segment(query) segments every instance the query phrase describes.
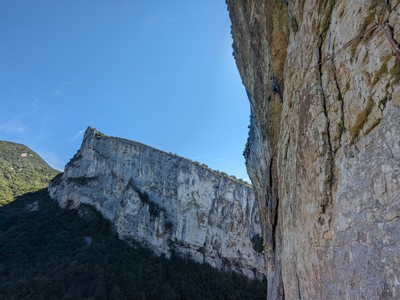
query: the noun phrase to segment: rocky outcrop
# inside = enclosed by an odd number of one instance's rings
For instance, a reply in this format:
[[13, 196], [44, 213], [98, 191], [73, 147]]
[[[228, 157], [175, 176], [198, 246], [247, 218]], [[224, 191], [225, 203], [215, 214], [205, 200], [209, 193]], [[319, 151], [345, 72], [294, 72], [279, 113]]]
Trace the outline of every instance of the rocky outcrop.
[[63, 175], [53, 180], [49, 187], [50, 194], [63, 208], [77, 208], [82, 204], [91, 205], [113, 224], [120, 238], [127, 240], [133, 239], [146, 245], [158, 254], [170, 255], [174, 253], [190, 258], [198, 262], [205, 262], [219, 269], [240, 272], [251, 278], [261, 278], [265, 272], [265, 257], [255, 250], [253, 245], [260, 237], [261, 231], [258, 210], [252, 188], [247, 185], [217, 173], [199, 164], [175, 155], [161, 151], [133, 141], [105, 136], [92, 128], [87, 128], [81, 148], [71, 161], [67, 164]]
[[235, 59], [250, 101], [251, 111], [251, 128], [245, 152], [248, 172], [252, 180], [259, 205], [268, 264], [268, 299], [396, 299], [400, 297], [400, 239], [400, 92], [399, 77], [400, 9], [399, 1], [357, 0], [353, 1], [281, 0], [255, 0], [239, 1], [227, 0], [232, 26]]

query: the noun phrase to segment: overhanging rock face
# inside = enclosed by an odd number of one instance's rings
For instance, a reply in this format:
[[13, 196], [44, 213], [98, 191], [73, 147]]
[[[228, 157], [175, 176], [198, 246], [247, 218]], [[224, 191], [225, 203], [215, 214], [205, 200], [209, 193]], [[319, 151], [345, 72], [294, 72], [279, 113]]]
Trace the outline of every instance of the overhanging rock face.
[[164, 152], [136, 142], [102, 135], [93, 128], [88, 128], [84, 136], [83, 143], [79, 151], [67, 165], [62, 176], [50, 184], [49, 191], [51, 196], [58, 201], [61, 207], [77, 208], [82, 204], [90, 205], [97, 209], [105, 218], [111, 221], [120, 237], [125, 240], [134, 239], [151, 248], [155, 253], [169, 256], [173, 252], [185, 257], [189, 257], [198, 262], [205, 262], [217, 268], [242, 273], [251, 278], [262, 277], [265, 272], [265, 262], [262, 254], [254, 250], [252, 239], [261, 235], [258, 211], [253, 191], [251, 187], [214, 172], [196, 163], [178, 156]]
[[259, 204], [264, 240], [264, 251], [268, 259], [267, 265], [268, 299], [400, 299], [400, 121], [400, 1], [354, 0], [350, 1], [284, 0], [251, 0], [241, 1], [227, 0], [232, 26], [235, 59], [249, 98], [251, 113], [250, 133], [245, 153], [247, 167]]

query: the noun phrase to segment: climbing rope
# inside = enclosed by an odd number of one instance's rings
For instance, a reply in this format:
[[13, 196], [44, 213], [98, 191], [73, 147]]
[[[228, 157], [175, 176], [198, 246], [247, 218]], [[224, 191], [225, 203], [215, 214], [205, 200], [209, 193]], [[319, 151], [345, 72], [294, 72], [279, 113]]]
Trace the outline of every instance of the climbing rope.
[[[316, 64], [307, 67], [293, 66], [288, 68], [300, 68], [304, 70], [308, 70], [317, 67], [324, 65], [327, 62], [331, 60], [337, 56], [352, 44], [356, 41], [361, 38], [367, 34], [371, 33], [378, 28], [378, 24], [376, 22], [375, 24], [359, 34], [344, 44], [339, 50], [328, 56], [320, 62]], [[282, 77], [281, 79], [277, 79], [271, 80], [272, 83], [276, 82], [280, 83], [283, 79]]]
[[319, 63], [305, 68], [305, 69], [309, 69], [320, 66], [324, 65], [327, 62], [331, 60], [337, 56], [352, 44], [356, 41], [361, 38], [367, 34], [371, 33], [376, 29], [378, 28], [378, 24], [374, 24], [374, 25], [362, 32], [346, 43], [337, 51], [330, 55], [329, 55], [323, 60]]
[[385, 9], [389, 5], [387, 0], [383, 0], [380, 12], [375, 16], [375, 24], [365, 30], [350, 40], [342, 46], [339, 50], [332, 54], [327, 56], [324, 60], [319, 63], [315, 65], [304, 68], [307, 69], [312, 68], [324, 65], [325, 63], [334, 58], [342, 52], [348, 47], [356, 41], [366, 35], [370, 34], [378, 28], [380, 28], [384, 33], [389, 42], [397, 57], [400, 59], [400, 49], [396, 42], [388, 32], [384, 28], [383, 24], [387, 22], [389, 16], [388, 14], [383, 21], [379, 21], [378, 18], [383, 18]]
[[[392, 49], [398, 59], [400, 60], [400, 48], [398, 44], [390, 34], [388, 33], [383, 24], [389, 19], [389, 14], [381, 23], [378, 19], [377, 15], [375, 19], [375, 24], [365, 30], [347, 42], [338, 50], [332, 54], [329, 55], [319, 63], [306, 67], [292, 66], [288, 68], [300, 68], [306, 70], [321, 66], [333, 59], [341, 53], [356, 41], [369, 34], [371, 34], [378, 28], [380, 28], [389, 42]], [[387, 1], [384, 1], [379, 16], [383, 16], [384, 8], [388, 5]], [[277, 79], [275, 78], [270, 80], [272, 84], [276, 83], [280, 83], [284, 78]]]
[[377, 24], [381, 29], [384, 33], [391, 46], [397, 57], [400, 61], [400, 49], [398, 45], [391, 35], [387, 32], [383, 25], [379, 23], [380, 24]]

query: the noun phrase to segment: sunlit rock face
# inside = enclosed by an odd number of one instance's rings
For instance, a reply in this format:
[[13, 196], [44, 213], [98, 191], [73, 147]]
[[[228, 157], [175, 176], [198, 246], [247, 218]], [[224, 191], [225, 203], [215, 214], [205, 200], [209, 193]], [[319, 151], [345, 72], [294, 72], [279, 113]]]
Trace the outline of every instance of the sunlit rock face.
[[265, 272], [265, 257], [254, 249], [251, 239], [261, 235], [258, 211], [253, 191], [251, 187], [210, 170], [199, 164], [175, 155], [161, 151], [139, 143], [123, 139], [104, 136], [92, 128], [88, 128], [84, 136], [83, 144], [78, 152], [65, 168], [63, 175], [52, 182], [49, 187], [50, 194], [63, 208], [77, 208], [82, 204], [92, 205], [113, 224], [120, 238], [127, 240], [133, 239], [146, 245], [158, 254], [170, 255], [174, 252], [179, 255], [190, 258], [198, 262], [205, 262], [217, 268], [242, 273], [251, 278], [261, 278]]
[[260, 210], [265, 252], [268, 259], [268, 299], [400, 299], [400, 159], [400, 63], [395, 51], [400, 52], [400, 1], [356, 0], [352, 1], [282, 0], [251, 0], [241, 1], [227, 0], [232, 26], [235, 59], [250, 101], [252, 117], [249, 139], [245, 152], [248, 172], [253, 183]]

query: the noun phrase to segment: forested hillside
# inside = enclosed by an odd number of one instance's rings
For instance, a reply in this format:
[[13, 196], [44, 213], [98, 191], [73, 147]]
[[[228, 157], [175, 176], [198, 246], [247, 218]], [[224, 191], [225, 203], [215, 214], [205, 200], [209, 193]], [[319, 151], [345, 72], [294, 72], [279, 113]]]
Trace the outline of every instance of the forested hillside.
[[60, 172], [53, 169], [33, 151], [24, 145], [4, 141], [0, 141], [0, 206], [4, 205], [12, 201], [14, 197], [46, 187], [52, 178]]
[[79, 211], [60, 209], [45, 190], [23, 195], [11, 203], [0, 208], [0, 299], [266, 299], [266, 283], [257, 281], [250, 282], [245, 278], [235, 274], [229, 275], [216, 270], [207, 265], [201, 265], [181, 258], [173, 257], [169, 260], [162, 257], [156, 257], [148, 250], [132, 242], [133, 248], [117, 238], [110, 225], [91, 208], [82, 206]]

